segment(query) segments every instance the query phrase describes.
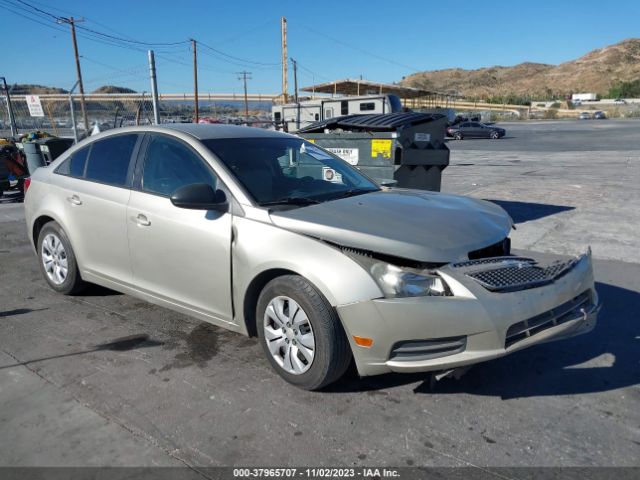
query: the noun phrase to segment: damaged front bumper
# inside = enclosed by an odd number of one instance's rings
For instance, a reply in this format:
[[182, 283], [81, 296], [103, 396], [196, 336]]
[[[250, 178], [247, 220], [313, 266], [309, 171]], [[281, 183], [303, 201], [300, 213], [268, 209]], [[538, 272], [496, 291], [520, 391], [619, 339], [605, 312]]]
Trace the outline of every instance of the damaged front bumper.
[[[532, 345], [586, 333], [594, 328], [600, 304], [594, 285], [591, 257], [589, 253], [573, 259], [537, 259], [518, 257], [502, 257], [450, 264], [438, 269], [438, 273], [447, 283], [454, 295], [445, 297], [383, 298], [337, 306], [337, 310], [349, 336], [359, 373], [364, 376], [390, 372], [416, 372], [444, 370], [469, 365], [499, 357]], [[371, 347], [358, 346], [352, 341], [354, 335], [374, 339]]]

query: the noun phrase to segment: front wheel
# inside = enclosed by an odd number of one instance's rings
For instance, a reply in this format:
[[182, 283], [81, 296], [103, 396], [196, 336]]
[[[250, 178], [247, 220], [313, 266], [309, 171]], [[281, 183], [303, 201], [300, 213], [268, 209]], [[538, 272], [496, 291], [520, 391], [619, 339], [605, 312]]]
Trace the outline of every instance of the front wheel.
[[339, 319], [331, 306], [325, 298], [312, 284], [302, 277], [295, 275], [285, 275], [277, 278], [268, 283], [262, 291], [258, 300], [256, 315], [257, 329], [264, 352], [273, 368], [288, 382], [307, 390], [317, 390], [337, 380], [344, 374], [351, 360], [351, 352], [346, 336]]
[[490, 137], [492, 139], [499, 139], [500, 137], [499, 133], [495, 131], [493, 132], [491, 132]]
[[454, 138], [457, 140], [462, 140], [463, 138], [463, 137], [462, 133], [458, 132], [457, 132], [454, 134]]

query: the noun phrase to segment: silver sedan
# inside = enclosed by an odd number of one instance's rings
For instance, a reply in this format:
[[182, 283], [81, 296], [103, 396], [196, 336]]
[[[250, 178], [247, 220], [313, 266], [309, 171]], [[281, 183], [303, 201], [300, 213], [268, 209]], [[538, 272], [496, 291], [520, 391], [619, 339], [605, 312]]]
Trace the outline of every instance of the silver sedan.
[[296, 136], [245, 127], [178, 124], [164, 127], [134, 127], [110, 130], [81, 142], [50, 165], [36, 170], [28, 183], [25, 203], [28, 231], [46, 282], [61, 294], [76, 294], [90, 282], [126, 293], [246, 335], [258, 336], [268, 361], [284, 379], [305, 389], [319, 389], [340, 378], [353, 360], [360, 375], [424, 371], [448, 372], [543, 342], [587, 332], [594, 327], [599, 306], [589, 254], [554, 260], [511, 256], [508, 236], [513, 222], [503, 209], [486, 201], [431, 192], [383, 188], [338, 157]]

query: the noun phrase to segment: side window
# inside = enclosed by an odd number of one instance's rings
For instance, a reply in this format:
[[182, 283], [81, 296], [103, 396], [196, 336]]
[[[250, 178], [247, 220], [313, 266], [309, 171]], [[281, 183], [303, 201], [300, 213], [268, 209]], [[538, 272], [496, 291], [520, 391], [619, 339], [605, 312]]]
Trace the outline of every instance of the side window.
[[274, 115], [274, 119], [276, 122], [280, 122], [282, 118], [281, 112], [275, 112]]
[[121, 187], [126, 185], [128, 171], [132, 153], [138, 138], [138, 134], [125, 134], [106, 138], [93, 143], [86, 168], [86, 179]]
[[326, 109], [325, 110], [325, 119], [333, 118], [333, 108], [328, 108]]
[[73, 154], [58, 166], [54, 173], [76, 177], [83, 177], [86, 161], [91, 147], [90, 145], [79, 150]]
[[366, 103], [360, 103], [360, 111], [371, 111], [375, 110], [375, 103], [373, 102], [368, 102]]
[[342, 101], [341, 102], [341, 115], [348, 115], [348, 101], [344, 100]]
[[179, 187], [195, 183], [206, 183], [216, 188], [216, 177], [200, 156], [186, 145], [179, 141], [163, 135], [153, 135], [149, 144], [145, 157], [142, 179], [142, 191], [168, 196], [172, 195]]

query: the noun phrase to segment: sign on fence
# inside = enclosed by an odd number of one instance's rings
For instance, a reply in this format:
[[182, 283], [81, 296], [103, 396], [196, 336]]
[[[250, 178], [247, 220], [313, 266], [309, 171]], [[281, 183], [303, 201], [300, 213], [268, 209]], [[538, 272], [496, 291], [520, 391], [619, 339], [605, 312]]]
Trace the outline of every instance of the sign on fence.
[[39, 96], [35, 95], [26, 95], [26, 101], [28, 106], [29, 112], [32, 117], [43, 117], [45, 116], [44, 112]]

